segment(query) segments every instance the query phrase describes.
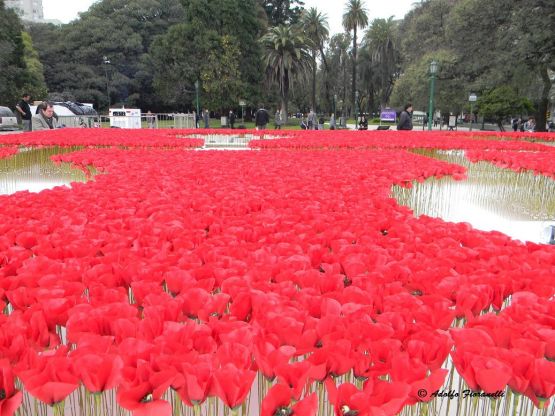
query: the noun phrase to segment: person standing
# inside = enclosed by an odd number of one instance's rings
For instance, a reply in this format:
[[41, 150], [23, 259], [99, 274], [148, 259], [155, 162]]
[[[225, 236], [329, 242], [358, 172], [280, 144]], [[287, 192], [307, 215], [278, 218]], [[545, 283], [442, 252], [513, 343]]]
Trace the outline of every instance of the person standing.
[[269, 122], [270, 118], [267, 110], [263, 108], [263, 106], [257, 110], [255, 114], [255, 125], [257, 130], [265, 130], [266, 126]]
[[155, 128], [156, 120], [156, 116], [149, 110], [146, 117], [147, 123], [149, 129], [153, 129]]
[[413, 129], [412, 118], [413, 107], [411, 103], [407, 103], [404, 107], [404, 110], [401, 112], [399, 122], [397, 128], [397, 130], [411, 130]]
[[32, 130], [32, 115], [30, 107], [29, 102], [31, 98], [30, 94], [26, 93], [22, 95], [22, 100], [16, 105], [16, 109], [20, 115], [23, 122], [23, 130], [27, 132]]
[[309, 130], [313, 130], [315, 128], [316, 122], [316, 116], [313, 110], [314, 109], [311, 109], [307, 117], [307, 121], [308, 127]]
[[330, 130], [335, 130], [336, 126], [335, 114], [333, 113], [331, 113], [330, 118]]
[[280, 109], [278, 109], [275, 114], [275, 128], [277, 129], [281, 129], [282, 123], [281, 113]]
[[536, 130], [536, 124], [535, 119], [534, 117], [530, 117], [526, 123], [524, 125], [524, 130], [528, 132], [535, 132]]
[[37, 107], [38, 113], [32, 117], [32, 130], [36, 131], [54, 129], [57, 127], [57, 121], [55, 117], [54, 112], [53, 104], [50, 102], [43, 102]]
[[513, 132], [517, 132], [518, 130], [519, 123], [519, 119], [515, 117], [515, 118], [512, 119], [512, 124]]
[[233, 110], [230, 110], [229, 113], [229, 124], [232, 130], [233, 128], [234, 130], [234, 125], [236, 118], [235, 114], [234, 114]]
[[206, 129], [210, 128], [209, 127], [209, 113], [208, 109], [205, 109], [203, 113], [204, 127]]

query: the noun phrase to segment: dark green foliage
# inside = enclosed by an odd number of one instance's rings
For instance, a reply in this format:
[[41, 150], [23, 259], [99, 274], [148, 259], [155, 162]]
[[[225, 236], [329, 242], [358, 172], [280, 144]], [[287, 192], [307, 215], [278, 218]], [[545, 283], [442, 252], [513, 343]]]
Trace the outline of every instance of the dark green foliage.
[[15, 12], [5, 7], [3, 0], [0, 0], [0, 105], [7, 106], [13, 108], [19, 99], [28, 76], [26, 69], [24, 58], [24, 45], [22, 37], [23, 28], [19, 19]]
[[514, 115], [519, 114], [526, 113], [533, 110], [532, 105], [529, 100], [518, 95], [515, 90], [508, 86], [502, 86], [493, 89], [485, 93], [478, 101], [478, 112], [487, 118], [494, 119], [502, 130], [502, 122], [506, 119]]
[[[158, 35], [166, 33], [168, 27], [181, 21], [184, 13], [180, 0], [131, 0], [123, 2], [118, 0], [103, 0], [95, 4], [77, 20], [61, 27], [50, 25], [33, 25], [30, 30], [45, 69], [45, 77], [50, 92], [58, 94], [70, 94], [80, 101], [95, 103], [96, 107], [106, 108], [108, 103], [107, 92], [108, 81], [112, 104], [123, 104], [152, 110], [161, 103], [153, 93], [152, 80], [153, 76], [148, 51], [154, 38]], [[109, 64], [104, 63], [104, 55], [109, 59]]]
[[304, 4], [304, 2], [299, 0], [259, 0], [266, 13], [268, 21], [270, 26], [275, 26], [287, 24], [293, 24], [298, 22], [301, 16]]
[[[257, 41], [261, 34], [264, 22], [259, 19], [260, 6], [256, 0], [218, 0], [214, 1], [196, 0], [184, 0], [185, 16], [184, 22], [170, 28], [166, 34], [157, 38], [150, 50], [151, 60], [154, 70], [154, 83], [157, 93], [169, 106], [183, 110], [193, 108], [195, 97], [195, 81], [201, 81], [201, 106], [211, 105], [216, 110], [238, 105], [237, 94], [251, 103], [256, 103], [259, 98], [262, 77], [261, 58], [261, 48]], [[223, 77], [232, 87], [215, 88], [213, 84], [207, 83], [223, 82], [217, 79], [215, 68], [226, 69]]]

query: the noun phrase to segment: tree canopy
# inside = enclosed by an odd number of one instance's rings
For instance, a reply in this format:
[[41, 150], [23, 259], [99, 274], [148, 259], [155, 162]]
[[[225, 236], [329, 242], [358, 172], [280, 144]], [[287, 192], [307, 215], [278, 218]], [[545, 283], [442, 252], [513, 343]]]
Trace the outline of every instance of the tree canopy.
[[[253, 108], [263, 101], [270, 108], [293, 106], [292, 111], [306, 111], [311, 107], [321, 112], [339, 111], [344, 114], [352, 113], [356, 90], [360, 92], [358, 106], [369, 112], [377, 112], [385, 106], [399, 108], [410, 100], [417, 110], [426, 111], [430, 89], [429, 63], [435, 59], [439, 64], [435, 94], [436, 108], [445, 113], [467, 111], [469, 93], [506, 99], [507, 94], [490, 94], [505, 85], [520, 99], [527, 99], [534, 107], [524, 107], [523, 112], [535, 113], [539, 129], [545, 126], [545, 115], [554, 97], [555, 47], [552, 28], [555, 21], [555, 3], [544, 0], [431, 0], [416, 2], [403, 19], [375, 19], [365, 0], [347, 0], [343, 15], [344, 32], [329, 36], [326, 17], [317, 8], [305, 9], [303, 1], [283, 0], [99, 0], [77, 19], [66, 25], [30, 24], [25, 28], [14, 13], [5, 8], [4, 1], [0, 0], [0, 97], [10, 105], [26, 89], [39, 99], [45, 96], [89, 102], [104, 110], [108, 104], [134, 106], [153, 111], [188, 111], [195, 108], [197, 84], [202, 105], [216, 111], [226, 111], [244, 100]], [[279, 34], [285, 38], [269, 40]]]

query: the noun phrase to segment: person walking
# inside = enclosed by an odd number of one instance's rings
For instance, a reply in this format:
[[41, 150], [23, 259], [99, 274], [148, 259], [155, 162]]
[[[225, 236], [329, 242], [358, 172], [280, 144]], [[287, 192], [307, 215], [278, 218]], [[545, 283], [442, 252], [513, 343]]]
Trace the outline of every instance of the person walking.
[[262, 105], [256, 112], [255, 115], [255, 125], [257, 130], [264, 130], [266, 129], [266, 125], [269, 123], [270, 119], [268, 112]]
[[413, 107], [411, 103], [407, 103], [404, 107], [404, 110], [401, 112], [399, 122], [397, 126], [397, 130], [411, 130], [413, 129], [412, 118]]
[[16, 110], [21, 117], [23, 124], [23, 131], [27, 132], [32, 130], [32, 115], [30, 107], [29, 102], [31, 98], [30, 94], [26, 93], [22, 95], [21, 101], [16, 105]]

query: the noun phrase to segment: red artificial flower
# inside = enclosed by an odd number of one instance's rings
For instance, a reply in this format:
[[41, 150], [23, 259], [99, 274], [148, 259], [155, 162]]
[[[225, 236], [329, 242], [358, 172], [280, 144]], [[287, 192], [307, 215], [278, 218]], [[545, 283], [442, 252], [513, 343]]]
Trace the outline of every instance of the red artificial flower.
[[0, 416], [11, 416], [16, 413], [17, 408], [21, 405], [23, 396], [21, 392], [15, 389], [12, 369], [7, 359], [2, 359], [0, 362], [0, 371], [1, 375], [0, 380]]
[[272, 380], [275, 378], [275, 369], [281, 365], [286, 364], [295, 353], [296, 349], [294, 347], [288, 346], [275, 347], [272, 343], [261, 338], [253, 345], [253, 354], [257, 367], [267, 379]]
[[262, 401], [261, 406], [261, 412], [260, 416], [273, 416], [277, 414], [290, 414], [290, 405], [292, 398], [292, 389], [283, 384], [277, 384], [269, 389]]
[[292, 407], [292, 416], [316, 416], [318, 411], [318, 398], [316, 393], [312, 393], [296, 403]]
[[[325, 373], [325, 365], [317, 366], [314, 365], [308, 361], [304, 360], [291, 363], [284, 363], [277, 366], [274, 370], [279, 382], [282, 383], [292, 389], [291, 394], [296, 400], [299, 400], [308, 382], [312, 379], [322, 379], [322, 373]], [[319, 367], [322, 372], [318, 371]]]
[[232, 364], [228, 364], [223, 367], [214, 371], [213, 380], [214, 378], [214, 384], [213, 388], [215, 393], [229, 408], [233, 409], [242, 404], [250, 391], [253, 382], [256, 375], [256, 372], [246, 369], [238, 369]]
[[171, 416], [172, 412], [172, 406], [166, 401], [161, 399], [162, 396], [173, 382], [176, 376], [175, 370], [155, 371], [152, 364], [144, 361], [138, 361], [136, 368], [126, 367], [123, 371], [124, 377], [117, 390], [117, 400], [120, 406], [128, 410], [132, 411], [134, 416]]
[[213, 365], [209, 359], [200, 359], [193, 364], [189, 363], [182, 364], [182, 370], [179, 374], [182, 378], [183, 381], [181, 386], [176, 386], [176, 390], [183, 401], [190, 406], [202, 404], [206, 399], [211, 391], [213, 384]]
[[332, 379], [328, 378], [325, 382], [329, 400], [334, 407], [334, 414], [337, 416], [366, 416], [370, 414], [369, 404], [368, 403], [369, 397], [364, 391], [360, 391], [357, 387], [349, 383], [345, 383], [337, 387]]
[[544, 359], [536, 359], [534, 362], [534, 371], [530, 381], [530, 389], [538, 399], [546, 400], [555, 395], [555, 362], [548, 361]]
[[75, 356], [74, 361], [76, 373], [80, 378], [87, 390], [93, 393], [100, 393], [106, 390], [110, 390], [118, 385], [122, 377], [121, 372], [123, 365], [123, 361], [120, 356], [89, 353]]
[[72, 362], [67, 356], [67, 348], [60, 347], [57, 351], [49, 351], [39, 354], [29, 351], [25, 363], [20, 363], [20, 368], [17, 372], [17, 376], [22, 382], [26, 390], [32, 395], [46, 404], [53, 405], [64, 400], [69, 395], [78, 387], [79, 381]]

